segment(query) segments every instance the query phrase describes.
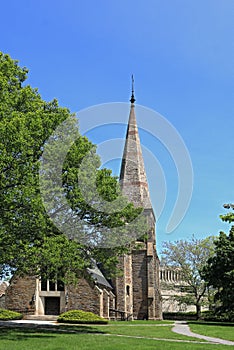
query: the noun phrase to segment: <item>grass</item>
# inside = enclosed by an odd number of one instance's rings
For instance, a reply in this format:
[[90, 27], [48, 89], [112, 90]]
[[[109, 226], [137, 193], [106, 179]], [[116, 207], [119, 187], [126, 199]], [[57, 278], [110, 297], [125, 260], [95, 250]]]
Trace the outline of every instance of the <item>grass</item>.
[[206, 323], [202, 322], [188, 322], [191, 330], [192, 331], [196, 333], [212, 337], [216, 337], [222, 339], [233, 341], [234, 341], [234, 323], [232, 324], [219, 323], [207, 322]]
[[123, 325], [123, 326], [127, 324], [128, 325], [135, 325], [139, 324], [144, 325], [150, 325], [155, 324], [153, 325], [168, 324], [174, 324], [174, 321], [166, 320], [156, 320], [158, 321], [152, 320], [135, 320], [133, 321], [126, 321], [122, 322], [118, 321], [109, 321], [109, 325]]
[[169, 339], [188, 340], [196, 340], [197, 342], [197, 338], [188, 337], [183, 335], [177, 334], [171, 331], [173, 325], [164, 325], [162, 326], [158, 325], [158, 327], [155, 323], [147, 324], [148, 323], [142, 324], [135, 324], [135, 322], [127, 323], [125, 321], [124, 325], [123, 323], [114, 325], [113, 324], [104, 328], [100, 326], [95, 327], [98, 331], [105, 330], [106, 333], [110, 334], [130, 336], [153, 338]]
[[[179, 340], [186, 339], [192, 340], [192, 338], [176, 334], [171, 331], [172, 324], [164, 326], [165, 322], [141, 322], [135, 321], [133, 322], [112, 322], [108, 325], [75, 325], [71, 326], [65, 325], [61, 325], [50, 328], [44, 329], [36, 327], [8, 327], [4, 326], [0, 327], [0, 350], [26, 350], [30, 349], [45, 350], [86, 350], [90, 349], [101, 350], [119, 350], [125, 348], [129, 350], [148, 350], [152, 349], [163, 350], [222, 350], [228, 349], [227, 345], [217, 345], [205, 343], [201, 344], [181, 342], [173, 342], [169, 339]], [[207, 329], [215, 331], [222, 326], [201, 325], [192, 323], [191, 326], [199, 326], [203, 327], [205, 333]], [[229, 334], [229, 327], [222, 327], [223, 334]], [[156, 340], [152, 338], [164, 338], [168, 341]]]

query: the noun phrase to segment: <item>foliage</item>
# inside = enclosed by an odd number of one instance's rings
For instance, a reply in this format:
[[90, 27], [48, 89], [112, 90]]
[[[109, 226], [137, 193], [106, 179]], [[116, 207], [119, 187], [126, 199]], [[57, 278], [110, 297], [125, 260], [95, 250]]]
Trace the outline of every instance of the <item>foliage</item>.
[[[45, 213], [41, 200], [38, 185], [38, 177], [39, 159], [42, 153], [42, 145], [56, 126], [57, 124], [66, 119], [69, 115], [69, 111], [59, 107], [56, 100], [48, 103], [42, 100], [37, 91], [29, 86], [22, 86], [26, 79], [27, 69], [19, 67], [17, 61], [14, 61], [7, 55], [0, 54], [0, 130], [1, 134], [0, 149], [0, 197], [1, 201], [0, 216], [0, 259], [2, 264], [3, 272], [6, 271], [9, 266], [14, 269], [18, 268], [19, 263], [24, 269], [27, 263], [25, 258], [30, 252], [30, 247], [34, 245], [36, 241], [41, 240], [53, 229]], [[33, 262], [31, 258], [30, 264]]]
[[108, 321], [95, 314], [91, 312], [87, 312], [80, 310], [70, 310], [60, 315], [57, 320], [58, 322], [67, 323], [87, 324], [106, 324], [109, 322]]
[[[224, 221], [231, 223], [234, 222], [234, 212], [232, 211], [228, 212], [227, 214], [221, 215], [220, 214], [220, 218]], [[234, 211], [234, 204], [225, 204], [222, 206], [226, 209], [233, 209]]]
[[[216, 310], [215, 311], [222, 316], [228, 315], [229, 320], [234, 320], [234, 254], [234, 226], [232, 226], [228, 235], [221, 231], [218, 238], [215, 242], [215, 246], [214, 255], [210, 257], [206, 265], [203, 270], [204, 277], [209, 285], [215, 289], [215, 296], [214, 298]], [[227, 214], [229, 218], [230, 222], [234, 222], [233, 217], [231, 220], [231, 215]], [[225, 222], [227, 218], [225, 214], [222, 218]]]
[[[220, 319], [232, 321], [234, 320], [234, 312], [233, 314], [234, 306], [234, 226], [232, 226], [228, 235], [221, 231], [219, 237], [215, 242], [215, 252], [214, 256], [209, 259], [206, 265], [203, 270], [204, 277], [209, 285], [213, 288], [215, 292], [214, 299], [214, 313], [213, 317]], [[234, 222], [233, 214], [232, 212], [225, 215], [221, 215], [222, 220], [225, 221]], [[234, 205], [230, 204], [231, 205], [224, 205], [224, 207], [230, 209], [230, 208], [234, 209]]]
[[163, 319], [166, 320], [193, 320], [197, 319], [197, 315], [196, 312], [163, 312]]
[[23, 315], [22, 314], [17, 312], [4, 309], [0, 309], [0, 320], [17, 320], [22, 319]]
[[[100, 160], [96, 153], [96, 149], [88, 139], [79, 135], [77, 128], [77, 120], [67, 109], [59, 106], [57, 100], [49, 102], [44, 101], [36, 90], [25, 83], [28, 70], [19, 66], [17, 61], [13, 60], [7, 55], [0, 53], [0, 199], [1, 203], [0, 212], [0, 277], [8, 275], [15, 271], [22, 274], [47, 274], [47, 278], [58, 278], [65, 281], [64, 271], [70, 271], [69, 280], [73, 276], [79, 276], [81, 271], [90, 264], [91, 256], [106, 265], [107, 271], [114, 271], [118, 255], [128, 251], [131, 241], [127, 234], [127, 224], [133, 222], [132, 233], [138, 223], [140, 233], [144, 234], [146, 227], [143, 220], [135, 220], [139, 215], [142, 209], [136, 209], [123, 198], [120, 198], [121, 205], [116, 207], [116, 212], [107, 212], [105, 205], [111, 207], [114, 200], [119, 197], [119, 189], [117, 179], [111, 175], [111, 171], [106, 169], [99, 170]], [[76, 128], [76, 139], [71, 144], [65, 158], [61, 158], [67, 145], [62, 143]], [[56, 182], [60, 176], [56, 172], [61, 163], [62, 159], [61, 186]], [[105, 258], [101, 246], [108, 246], [112, 246]], [[60, 132], [57, 127], [65, 122], [66, 134]], [[93, 190], [90, 173], [95, 180], [95, 193]], [[49, 158], [49, 163], [44, 162], [45, 149]], [[79, 167], [85, 159], [87, 167]], [[118, 242], [122, 236], [127, 239]], [[46, 207], [44, 199], [49, 199]], [[120, 234], [112, 234], [113, 229]], [[49, 149], [48, 144], [49, 136], [51, 141]], [[77, 177], [82, 178], [78, 183]], [[82, 183], [83, 192], [80, 185]]]
[[218, 312], [220, 313], [215, 312], [215, 310], [207, 310], [202, 312], [202, 320], [210, 322], [210, 321], [215, 322], [225, 322], [226, 324], [230, 324], [228, 323], [233, 322], [234, 318], [233, 316], [231, 316], [230, 312], [224, 313]]
[[182, 279], [188, 289], [187, 293], [177, 298], [177, 299], [180, 304], [195, 305], [198, 319], [200, 316], [201, 306], [204, 301], [207, 289], [207, 285], [202, 276], [201, 272], [207, 260], [213, 253], [213, 237], [209, 237], [204, 239], [197, 239], [193, 236], [190, 240], [178, 240], [174, 242], [163, 242], [162, 259], [162, 263], [171, 267], [178, 268], [182, 276]]

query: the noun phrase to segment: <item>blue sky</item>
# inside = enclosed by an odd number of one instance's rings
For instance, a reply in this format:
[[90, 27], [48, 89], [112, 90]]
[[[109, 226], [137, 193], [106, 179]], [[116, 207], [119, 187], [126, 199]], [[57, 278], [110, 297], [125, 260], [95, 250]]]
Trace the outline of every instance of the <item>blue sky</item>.
[[[137, 103], [157, 111], [173, 124], [183, 139], [188, 149], [194, 169], [194, 189], [190, 207], [181, 224], [169, 235], [165, 233], [165, 228], [175, 202], [177, 187], [176, 169], [165, 149], [161, 144], [142, 131], [140, 135], [143, 143], [154, 153], [163, 168], [167, 185], [167, 195], [164, 209], [158, 220], [157, 235], [159, 249], [163, 240], [172, 240], [189, 237], [193, 234], [200, 238], [223, 230], [228, 231], [229, 226], [220, 221], [219, 214], [224, 213], [223, 204], [234, 201], [233, 179], [234, 175], [233, 146], [234, 116], [234, 85], [234, 29], [233, 25], [234, 5], [233, 0], [177, 0], [113, 1], [109, 0], [89, 1], [53, 1], [12, 0], [1, 4], [1, 15], [0, 50], [11, 55], [30, 70], [28, 83], [37, 88], [44, 99], [50, 100], [56, 97], [60, 104], [75, 112], [97, 104], [116, 102], [128, 102], [130, 95], [130, 77], [134, 72]], [[124, 138], [125, 128], [117, 127], [89, 135], [97, 144], [111, 136]], [[147, 170], [153, 202], [157, 201], [157, 179], [153, 169], [147, 166]], [[110, 164], [116, 172], [116, 164]]]

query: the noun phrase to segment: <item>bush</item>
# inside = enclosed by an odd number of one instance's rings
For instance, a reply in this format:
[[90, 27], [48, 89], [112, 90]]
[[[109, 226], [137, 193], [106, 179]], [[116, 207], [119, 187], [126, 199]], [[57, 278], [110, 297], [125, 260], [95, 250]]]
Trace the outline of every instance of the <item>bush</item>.
[[22, 319], [23, 315], [20, 313], [4, 309], [0, 309], [0, 320], [17, 320]]
[[70, 310], [60, 315], [57, 320], [59, 322], [66, 323], [85, 324], [106, 324], [109, 322], [105, 319], [104, 319], [97, 315], [91, 312], [87, 312], [80, 310]]
[[166, 320], [196, 320], [197, 318], [197, 316], [195, 312], [163, 312], [163, 319]]
[[206, 321], [223, 322], [234, 322], [234, 312], [225, 312], [227, 313], [221, 312], [207, 311], [202, 313], [202, 319]]

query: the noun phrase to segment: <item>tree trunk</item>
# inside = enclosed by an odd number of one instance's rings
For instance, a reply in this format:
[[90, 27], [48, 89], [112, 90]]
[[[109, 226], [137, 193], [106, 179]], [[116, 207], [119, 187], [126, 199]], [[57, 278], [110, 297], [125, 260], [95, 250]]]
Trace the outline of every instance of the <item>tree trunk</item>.
[[197, 303], [196, 306], [196, 316], [197, 320], [201, 319], [201, 307], [200, 303]]

